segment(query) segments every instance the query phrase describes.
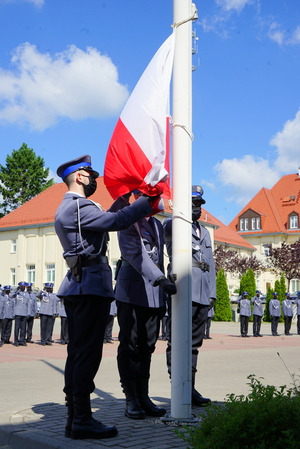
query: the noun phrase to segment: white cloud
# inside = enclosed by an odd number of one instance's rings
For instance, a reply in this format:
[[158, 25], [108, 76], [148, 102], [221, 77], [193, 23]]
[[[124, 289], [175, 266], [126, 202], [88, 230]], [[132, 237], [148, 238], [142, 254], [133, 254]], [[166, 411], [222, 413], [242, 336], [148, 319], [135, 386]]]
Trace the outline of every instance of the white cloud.
[[214, 168], [222, 185], [229, 187], [229, 191], [231, 196], [228, 200], [233, 201], [240, 205], [247, 203], [260, 188], [265, 187], [270, 188], [278, 179], [279, 173], [272, 168], [267, 160], [251, 155], [246, 155], [241, 158], [225, 159], [218, 163]]
[[278, 156], [275, 162], [275, 167], [282, 172], [291, 173], [296, 173], [298, 168], [300, 165], [300, 112], [299, 110], [293, 120], [288, 120], [284, 125], [282, 131], [280, 131], [274, 136], [270, 142], [270, 144], [277, 147], [277, 152]]
[[251, 155], [246, 155], [241, 158], [225, 159], [218, 163], [213, 169], [217, 172], [217, 176], [222, 185], [228, 187], [228, 196], [227, 201], [233, 201], [240, 205], [244, 205], [263, 187], [269, 188], [273, 186], [283, 174], [297, 173], [300, 165], [300, 109], [296, 114], [295, 118], [286, 122], [283, 127], [282, 131], [280, 131], [271, 139], [270, 144], [276, 147], [276, 159], [271, 163], [265, 159]]
[[229, 11], [234, 10], [239, 12], [248, 4], [252, 4], [253, 2], [253, 0], [215, 0], [217, 5], [222, 7], [224, 10]]
[[15, 49], [11, 61], [15, 67], [15, 71], [8, 71], [0, 68], [0, 121], [25, 125], [36, 130], [43, 130], [55, 124], [59, 117], [65, 117], [74, 120], [89, 118], [101, 118], [113, 116], [119, 113], [128, 97], [128, 89], [118, 82], [118, 73], [116, 68], [109, 57], [100, 54], [95, 48], [89, 47], [84, 51], [73, 45], [66, 50], [53, 56], [48, 53], [43, 54], [39, 52], [35, 46], [28, 43], [24, 43]]
[[269, 38], [275, 42], [280, 45], [283, 45], [285, 42], [285, 33], [286, 32], [282, 31], [281, 27], [278, 23], [274, 22], [272, 22], [269, 27], [268, 36]]

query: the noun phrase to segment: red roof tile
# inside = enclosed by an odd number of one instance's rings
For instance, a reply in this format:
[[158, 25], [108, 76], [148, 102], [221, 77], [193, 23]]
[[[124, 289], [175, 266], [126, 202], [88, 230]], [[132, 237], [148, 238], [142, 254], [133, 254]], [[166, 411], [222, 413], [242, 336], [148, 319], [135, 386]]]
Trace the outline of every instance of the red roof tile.
[[291, 212], [295, 212], [300, 215], [300, 178], [297, 173], [283, 176], [271, 189], [262, 188], [239, 213], [229, 225], [230, 229], [237, 230], [238, 228], [238, 221], [240, 216], [250, 209], [260, 214], [261, 216], [261, 224], [262, 230], [252, 231], [247, 231], [247, 234], [276, 233], [292, 233], [296, 230], [288, 230], [288, 217]]

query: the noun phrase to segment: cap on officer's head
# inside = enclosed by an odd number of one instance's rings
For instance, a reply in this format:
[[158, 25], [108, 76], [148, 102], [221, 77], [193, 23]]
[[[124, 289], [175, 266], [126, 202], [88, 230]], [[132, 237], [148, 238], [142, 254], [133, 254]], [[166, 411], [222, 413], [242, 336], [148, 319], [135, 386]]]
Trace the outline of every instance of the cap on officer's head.
[[246, 291], [241, 294], [243, 295], [248, 295], [248, 292]]
[[290, 294], [291, 293], [287, 292], [286, 291], [285, 296], [290, 296]]
[[197, 185], [193, 185], [192, 188], [192, 200], [201, 200], [201, 204], [205, 204], [206, 202], [202, 197], [204, 193], [203, 188], [201, 186]]
[[29, 282], [27, 283], [26, 284], [27, 287], [32, 287], [33, 284]]
[[48, 282], [43, 285], [48, 288], [53, 288], [54, 284], [52, 283], [51, 283]]
[[9, 285], [5, 286], [4, 285], [3, 290], [10, 290], [11, 288], [11, 286]]
[[62, 178], [63, 181], [72, 173], [81, 169], [88, 171], [93, 178], [95, 179], [99, 176], [98, 172], [92, 169], [91, 162], [91, 158], [88, 154], [83, 156], [79, 157], [63, 164], [58, 167], [57, 171], [57, 175]]
[[26, 286], [27, 284], [28, 283], [21, 281], [23, 282], [19, 282], [18, 285], [21, 286]]
[[256, 289], [256, 293], [259, 294], [262, 292], [258, 290], [257, 291]]
[[278, 296], [278, 294], [279, 293], [275, 292], [272, 294]]

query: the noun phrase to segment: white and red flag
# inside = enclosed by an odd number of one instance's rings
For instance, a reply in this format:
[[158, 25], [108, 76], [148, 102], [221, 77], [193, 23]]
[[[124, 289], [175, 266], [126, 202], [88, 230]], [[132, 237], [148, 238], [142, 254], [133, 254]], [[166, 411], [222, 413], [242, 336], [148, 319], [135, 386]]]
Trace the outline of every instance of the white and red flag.
[[175, 31], [171, 36], [163, 43], [152, 59], [136, 85], [125, 106], [118, 120], [109, 144], [104, 167], [104, 182], [109, 192], [114, 199], [124, 194], [137, 189], [149, 195], [154, 195], [164, 193], [164, 196], [169, 197], [169, 149], [170, 145], [169, 110], [170, 86], [174, 55]]

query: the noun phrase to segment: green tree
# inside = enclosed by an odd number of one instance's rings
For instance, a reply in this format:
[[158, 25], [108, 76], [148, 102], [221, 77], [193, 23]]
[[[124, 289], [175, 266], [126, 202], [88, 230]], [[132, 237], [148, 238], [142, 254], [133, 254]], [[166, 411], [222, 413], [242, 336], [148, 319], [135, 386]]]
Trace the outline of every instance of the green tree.
[[215, 304], [215, 308], [214, 321], [232, 321], [232, 313], [230, 305], [230, 297], [225, 274], [223, 269], [219, 269], [216, 279], [216, 295], [217, 299]]
[[251, 299], [254, 295], [255, 297], [256, 285], [254, 272], [252, 269], [248, 269], [246, 273], [241, 277], [240, 284], [240, 295], [245, 291], [249, 292], [248, 293], [248, 299]]
[[54, 184], [54, 178], [48, 179], [49, 175], [49, 169], [44, 167], [44, 159], [36, 155], [33, 149], [29, 148], [24, 142], [19, 150], [13, 150], [11, 155], [6, 156], [6, 166], [0, 165], [0, 193], [3, 199], [0, 205], [3, 211], [2, 216], [17, 208], [35, 196]]
[[281, 312], [279, 322], [283, 322], [284, 320], [284, 318], [282, 308], [282, 302], [285, 298], [285, 287], [283, 288], [281, 281], [277, 280], [275, 282], [275, 289], [274, 291], [278, 293], [278, 299], [280, 303], [280, 308]]

